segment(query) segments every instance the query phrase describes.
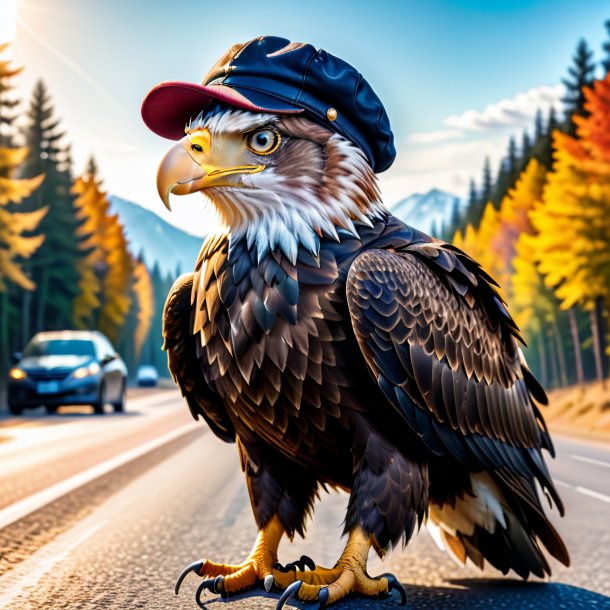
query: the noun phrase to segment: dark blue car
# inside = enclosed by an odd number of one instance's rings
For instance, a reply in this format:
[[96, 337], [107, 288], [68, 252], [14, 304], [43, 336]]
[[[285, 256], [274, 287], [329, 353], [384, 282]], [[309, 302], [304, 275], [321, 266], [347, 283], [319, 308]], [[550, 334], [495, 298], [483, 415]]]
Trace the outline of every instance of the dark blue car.
[[8, 404], [10, 412], [15, 415], [21, 414], [24, 408], [33, 408], [43, 405], [50, 412], [55, 412], [60, 405], [72, 405], [91, 404], [96, 413], [102, 413], [106, 404], [111, 404], [116, 412], [124, 410], [127, 381], [127, 368], [106, 337], [98, 331], [54, 331], [40, 333], [34, 336], [21, 354], [14, 354], [16, 365], [9, 371], [8, 388]]

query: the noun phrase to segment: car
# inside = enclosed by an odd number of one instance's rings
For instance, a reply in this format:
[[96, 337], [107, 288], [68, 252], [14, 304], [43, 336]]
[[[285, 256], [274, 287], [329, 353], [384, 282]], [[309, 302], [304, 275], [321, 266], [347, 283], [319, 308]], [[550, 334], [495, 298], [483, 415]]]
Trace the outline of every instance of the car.
[[157, 370], [155, 366], [149, 365], [141, 365], [138, 369], [136, 377], [137, 385], [141, 387], [154, 387], [158, 384], [159, 375]]
[[15, 366], [10, 369], [7, 387], [8, 407], [12, 415], [20, 415], [25, 408], [35, 408], [42, 405], [52, 414], [61, 405], [92, 405], [95, 413], [103, 413], [105, 404], [110, 403], [116, 412], [124, 411], [127, 383], [127, 367], [106, 337], [99, 331], [50, 331], [36, 334], [27, 345], [22, 353], [14, 353]]

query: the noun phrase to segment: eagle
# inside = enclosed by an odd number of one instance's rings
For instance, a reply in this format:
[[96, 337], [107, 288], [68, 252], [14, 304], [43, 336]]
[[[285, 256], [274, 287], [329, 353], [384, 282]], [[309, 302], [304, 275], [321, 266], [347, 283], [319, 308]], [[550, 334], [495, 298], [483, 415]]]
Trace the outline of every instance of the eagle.
[[[226, 77], [245, 74], [244, 62], [262, 64], [268, 92], [287, 72], [304, 70], [291, 56], [312, 48], [270, 36], [233, 48], [199, 87], [200, 97], [182, 110], [179, 139], [159, 165], [157, 187], [168, 208], [170, 196], [202, 191], [218, 214], [220, 228], [204, 241], [193, 272], [179, 277], [168, 295], [163, 314], [163, 337], [169, 368], [195, 419], [203, 418], [218, 438], [236, 445], [259, 533], [245, 562], [233, 565], [202, 559], [188, 566], [178, 578], [176, 593], [189, 571], [202, 577], [196, 601], [206, 589], [226, 596], [258, 585], [282, 591], [278, 609], [291, 597], [327, 606], [350, 594], [384, 596], [396, 589], [406, 604], [406, 591], [393, 575], [369, 577], [366, 560], [371, 547], [382, 557], [426, 523], [437, 542], [462, 564], [469, 560], [481, 569], [486, 561], [500, 571], [542, 577], [552, 572], [543, 549], [567, 566], [570, 558], [562, 539], [545, 515], [539, 491], [564, 512], [541, 451], [555, 452], [539, 407], [548, 399], [525, 362], [520, 334], [491, 278], [473, 259], [452, 245], [429, 236], [394, 217], [382, 204], [376, 171], [382, 157], [363, 124], [337, 122], [351, 98], [332, 91], [343, 86], [329, 72], [341, 68], [344, 84], [351, 74], [338, 59], [325, 53], [320, 61], [326, 72], [309, 91], [337, 102], [333, 112], [315, 112], [315, 103], [303, 102], [304, 113], [285, 107], [268, 108]], [[278, 563], [277, 548], [283, 536], [303, 535], [320, 490], [342, 489], [350, 494], [344, 524], [345, 548], [333, 567], [321, 567], [306, 557], [285, 565]], [[176, 106], [185, 86], [173, 83], [164, 107]], [[284, 71], [274, 73], [265, 63], [280, 57]], [[244, 51], [253, 46], [265, 50], [254, 60]], [[355, 100], [363, 89], [361, 76], [354, 92]], [[382, 122], [366, 119], [374, 131]], [[316, 49], [307, 71], [321, 55]]]

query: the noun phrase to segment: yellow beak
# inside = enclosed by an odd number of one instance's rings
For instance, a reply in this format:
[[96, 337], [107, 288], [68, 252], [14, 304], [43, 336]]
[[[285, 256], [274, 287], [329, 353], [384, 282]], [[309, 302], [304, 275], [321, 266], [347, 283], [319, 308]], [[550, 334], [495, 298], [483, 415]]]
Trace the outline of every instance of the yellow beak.
[[189, 152], [191, 145], [190, 137], [186, 136], [170, 149], [162, 160], [157, 173], [157, 190], [166, 208], [171, 211], [169, 198], [170, 194], [183, 195], [198, 191], [205, 188], [227, 186], [239, 186], [239, 180], [231, 177], [240, 174], [251, 174], [261, 172], [266, 165], [233, 165], [229, 167], [221, 167], [219, 161], [217, 153], [213, 155], [211, 146], [207, 146], [196, 155], [202, 160], [198, 162]]

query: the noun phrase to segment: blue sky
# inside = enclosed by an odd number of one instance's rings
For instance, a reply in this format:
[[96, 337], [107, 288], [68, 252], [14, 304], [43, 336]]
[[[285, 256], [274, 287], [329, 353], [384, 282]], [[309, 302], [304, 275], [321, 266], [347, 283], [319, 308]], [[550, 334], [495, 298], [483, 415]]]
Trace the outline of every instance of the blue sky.
[[[157, 164], [169, 144], [145, 130], [138, 113], [145, 92], [162, 80], [198, 81], [229, 46], [266, 33], [309, 42], [349, 61], [365, 75], [385, 104], [393, 126], [399, 155], [395, 167], [380, 176], [387, 204], [409, 194], [438, 186], [464, 196], [471, 174], [478, 179], [485, 154], [497, 164], [511, 133], [519, 136], [538, 106], [549, 107], [561, 94], [559, 84], [580, 37], [586, 38], [599, 58], [606, 33], [602, 23], [610, 17], [608, 0], [567, 1], [525, 0], [486, 2], [472, 0], [387, 1], [312, 0], [296, 2], [245, 2], [110, 0], [17, 0], [17, 37], [13, 51], [15, 63], [26, 68], [15, 84], [26, 102], [36, 79], [45, 79], [74, 151], [75, 167], [79, 172], [90, 152], [96, 156], [107, 190], [163, 213], [155, 194], [154, 180]], [[178, 201], [171, 221], [199, 232], [193, 225], [193, 204]], [[1, 0], [4, 7], [16, 0]]]

